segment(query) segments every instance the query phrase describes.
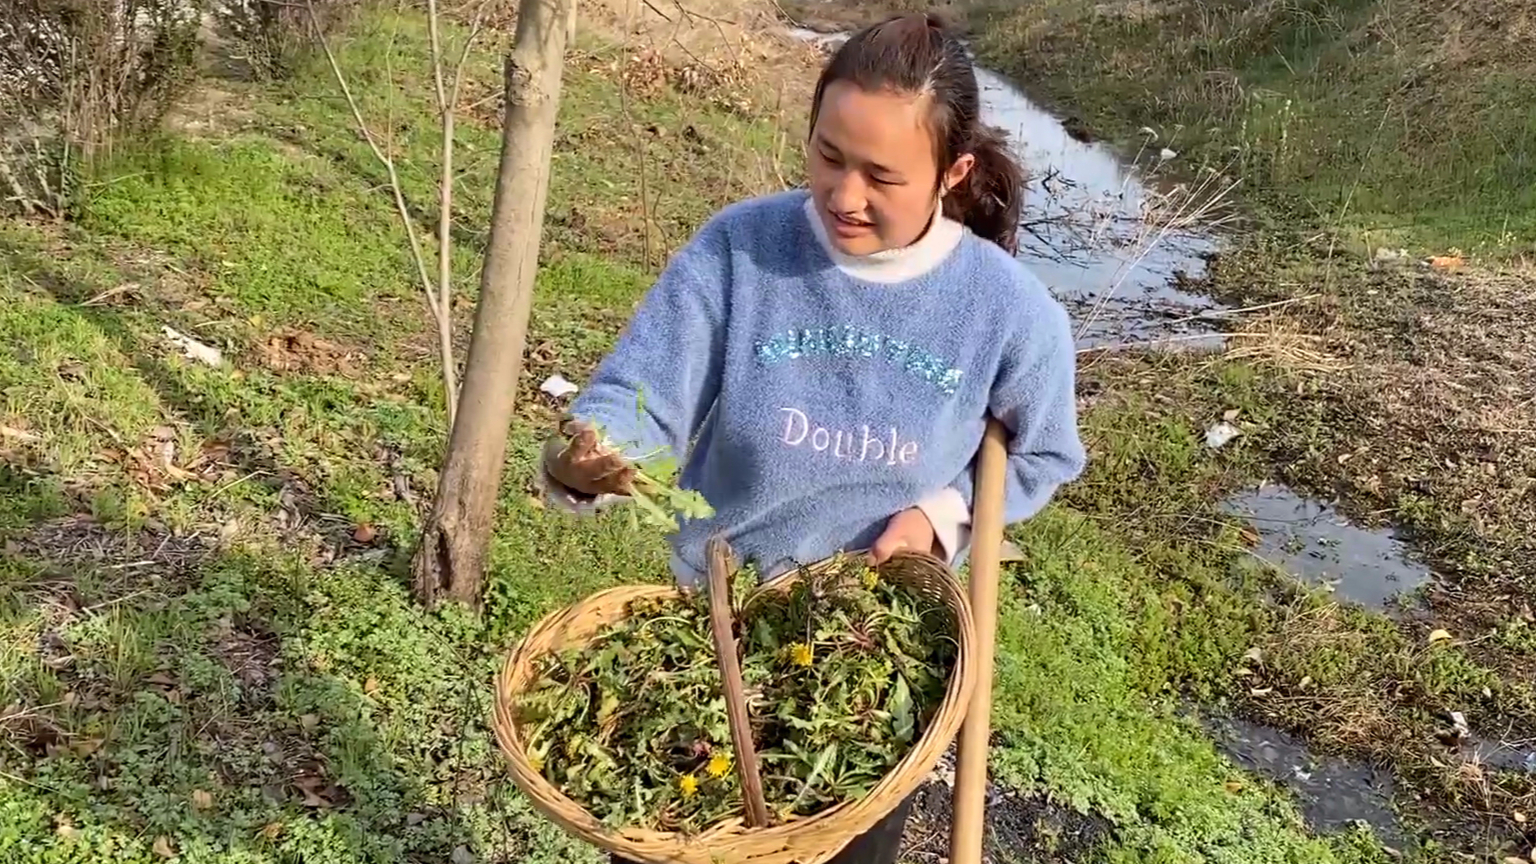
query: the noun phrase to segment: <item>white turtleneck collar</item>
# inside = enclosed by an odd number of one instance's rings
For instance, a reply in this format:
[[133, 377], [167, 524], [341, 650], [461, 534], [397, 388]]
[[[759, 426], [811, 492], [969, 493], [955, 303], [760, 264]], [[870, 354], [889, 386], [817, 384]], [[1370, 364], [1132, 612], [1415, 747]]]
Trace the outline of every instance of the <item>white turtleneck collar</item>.
[[850, 255], [837, 249], [832, 243], [812, 197], [807, 197], [803, 210], [819, 243], [837, 267], [848, 275], [870, 282], [890, 284], [906, 281], [925, 275], [939, 265], [961, 243], [965, 230], [961, 222], [942, 216], [942, 208], [936, 208], [933, 220], [928, 229], [917, 241], [905, 247], [886, 250], [863, 256]]

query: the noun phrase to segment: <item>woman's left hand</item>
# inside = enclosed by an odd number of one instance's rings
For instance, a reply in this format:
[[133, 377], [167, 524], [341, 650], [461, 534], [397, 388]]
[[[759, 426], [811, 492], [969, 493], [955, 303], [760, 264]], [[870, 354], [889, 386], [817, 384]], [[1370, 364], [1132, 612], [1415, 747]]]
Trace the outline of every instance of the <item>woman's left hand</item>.
[[883, 564], [899, 551], [909, 551], [925, 553], [934, 553], [935, 533], [929, 518], [919, 508], [909, 508], [891, 517], [885, 530], [870, 548], [871, 563], [876, 565]]

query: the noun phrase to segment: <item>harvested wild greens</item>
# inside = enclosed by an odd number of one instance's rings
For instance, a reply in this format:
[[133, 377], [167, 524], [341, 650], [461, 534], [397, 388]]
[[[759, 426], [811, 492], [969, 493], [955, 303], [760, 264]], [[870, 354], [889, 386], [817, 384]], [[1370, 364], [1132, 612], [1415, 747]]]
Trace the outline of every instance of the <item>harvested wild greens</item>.
[[[738, 647], [767, 803], [778, 818], [813, 814], [838, 802], [863, 796], [905, 756], [940, 704], [957, 654], [952, 614], [938, 602], [882, 578], [860, 560], [850, 558], [823, 572], [807, 572], [789, 591], [736, 592], [750, 598], [736, 613]], [[635, 601], [627, 618], [605, 630], [588, 647], [541, 659], [535, 683], [520, 700], [520, 718], [533, 762], [550, 782], [610, 826], [693, 832], [744, 811], [705, 598], [700, 594], [673, 601]]]
[[679, 517], [686, 519], [699, 519], [712, 517], [716, 511], [698, 491], [681, 488], [677, 482], [679, 470], [675, 459], [657, 454], [640, 462], [637, 468], [630, 495], [637, 508], [632, 511], [638, 528], [640, 518], [666, 533], [675, 533], [679, 528]]

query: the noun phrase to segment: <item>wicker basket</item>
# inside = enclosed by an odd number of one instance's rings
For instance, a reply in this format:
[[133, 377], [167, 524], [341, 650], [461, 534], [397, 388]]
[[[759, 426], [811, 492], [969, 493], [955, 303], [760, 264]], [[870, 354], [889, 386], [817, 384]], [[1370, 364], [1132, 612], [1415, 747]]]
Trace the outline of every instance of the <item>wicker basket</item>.
[[[953, 613], [958, 650], [944, 699], [919, 740], [896, 767], [862, 799], [838, 804], [813, 816], [796, 818], [764, 828], [749, 828], [742, 818], [729, 819], [694, 835], [636, 829], [613, 831], [543, 777], [530, 763], [514, 710], [516, 696], [529, 687], [536, 658], [590, 641], [606, 627], [626, 617], [629, 603], [642, 598], [671, 599], [679, 596], [676, 588], [659, 586], [625, 586], [599, 592], [538, 622], [509, 656], [497, 681], [494, 727], [500, 745], [510, 762], [512, 777], [539, 810], [570, 833], [598, 847], [645, 864], [822, 864], [890, 813], [924, 782], [962, 725], [975, 682], [976, 650], [968, 596], [951, 569], [930, 555], [902, 554], [878, 569], [882, 577], [920, 591], [943, 604]], [[805, 573], [836, 566], [834, 558], [773, 581], [759, 591], [784, 591]]]

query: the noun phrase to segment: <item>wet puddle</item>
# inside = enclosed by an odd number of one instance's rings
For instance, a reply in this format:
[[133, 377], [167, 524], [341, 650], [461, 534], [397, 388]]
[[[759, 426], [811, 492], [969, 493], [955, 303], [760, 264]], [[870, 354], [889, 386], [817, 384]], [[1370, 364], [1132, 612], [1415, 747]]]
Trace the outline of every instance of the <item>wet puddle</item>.
[[1402, 848], [1407, 838], [1392, 804], [1396, 788], [1391, 774], [1365, 763], [1311, 752], [1300, 738], [1263, 725], [1242, 719], [1204, 717], [1200, 720], [1219, 750], [1240, 767], [1273, 780], [1293, 794], [1309, 827], [1320, 832], [1336, 832], [1363, 823], [1386, 845]]
[[1259, 541], [1252, 553], [1308, 584], [1330, 588], [1338, 597], [1376, 611], [1395, 613], [1403, 611], [1403, 595], [1427, 584], [1432, 577], [1428, 568], [1411, 560], [1409, 546], [1391, 530], [1369, 530], [1352, 525], [1332, 508], [1320, 502], [1307, 499], [1282, 486], [1267, 486], [1236, 495], [1221, 504], [1222, 511], [1246, 519], [1258, 531]]
[[[1165, 167], [1176, 164], [1177, 155], [1152, 142], [1132, 160], [1104, 144], [1081, 141], [1071, 135], [1061, 120], [1034, 104], [1021, 90], [993, 71], [977, 68], [984, 122], [1005, 130], [1030, 179], [1019, 238], [1019, 255], [1070, 310], [1083, 347], [1165, 342], [1168, 347], [1218, 348], [1222, 342], [1213, 319], [1222, 308], [1209, 298], [1179, 289], [1183, 277], [1196, 280], [1204, 275], [1207, 257], [1218, 250], [1215, 234], [1206, 227], [1201, 205], [1211, 199], [1214, 191], [1161, 182]], [[788, 34], [830, 51], [847, 39], [846, 34], [826, 34], [795, 28]]]
[[1536, 740], [1530, 740], [1517, 742], [1497, 741], [1478, 736], [1474, 736], [1461, 747], [1467, 758], [1487, 767], [1502, 771], [1536, 775]]

